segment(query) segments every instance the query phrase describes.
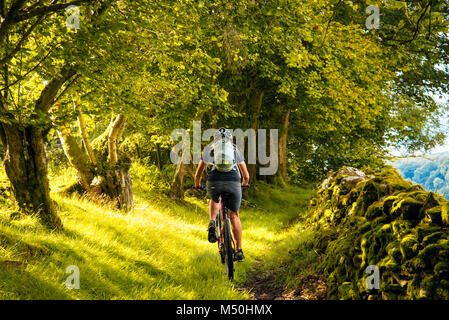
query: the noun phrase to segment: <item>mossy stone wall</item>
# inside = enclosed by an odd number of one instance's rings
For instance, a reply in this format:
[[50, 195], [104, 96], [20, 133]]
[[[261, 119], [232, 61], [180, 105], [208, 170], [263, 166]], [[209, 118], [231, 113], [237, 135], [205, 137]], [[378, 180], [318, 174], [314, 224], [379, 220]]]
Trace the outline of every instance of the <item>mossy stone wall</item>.
[[[328, 277], [328, 298], [333, 299], [449, 299], [449, 202], [442, 196], [425, 190], [419, 185], [415, 185], [403, 179], [395, 169], [389, 167], [379, 171], [365, 172], [350, 167], [346, 167], [330, 174], [311, 200], [307, 218], [308, 222], [315, 230], [316, 235], [310, 244], [323, 254], [323, 259], [319, 266], [319, 270]], [[376, 265], [380, 272], [380, 288], [367, 290], [366, 281], [369, 274], [364, 271], [370, 265]]]

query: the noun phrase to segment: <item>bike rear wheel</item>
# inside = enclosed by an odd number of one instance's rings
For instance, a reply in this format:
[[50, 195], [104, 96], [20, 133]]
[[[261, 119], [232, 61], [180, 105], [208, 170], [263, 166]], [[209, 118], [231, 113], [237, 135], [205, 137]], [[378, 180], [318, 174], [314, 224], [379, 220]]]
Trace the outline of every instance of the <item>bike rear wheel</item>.
[[224, 248], [224, 244], [223, 244], [221, 231], [222, 229], [221, 214], [221, 210], [220, 212], [217, 219], [216, 220], [216, 227], [218, 248], [220, 256], [220, 260], [222, 264], [225, 264]]
[[223, 227], [224, 243], [224, 254], [228, 279], [233, 280], [234, 276], [234, 250], [232, 245], [231, 234], [230, 221], [228, 217], [223, 223], [224, 223]]

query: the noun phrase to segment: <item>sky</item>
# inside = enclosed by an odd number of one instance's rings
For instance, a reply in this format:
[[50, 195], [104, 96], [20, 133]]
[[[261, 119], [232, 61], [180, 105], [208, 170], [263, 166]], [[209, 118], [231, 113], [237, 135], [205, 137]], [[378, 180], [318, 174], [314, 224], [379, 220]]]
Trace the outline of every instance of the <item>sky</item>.
[[[447, 136], [443, 144], [439, 145], [432, 149], [424, 153], [417, 153], [414, 155], [433, 155], [438, 154], [444, 152], [449, 152], [449, 114], [445, 114], [440, 117], [440, 122]], [[400, 149], [391, 150], [391, 154], [394, 156], [398, 156], [402, 157], [409, 156], [405, 149], [398, 148]], [[445, 103], [449, 103], [449, 94], [444, 94], [440, 100], [439, 96], [434, 96], [435, 101], [443, 104]]]
[[[444, 145], [438, 146], [429, 151], [428, 154], [433, 154], [438, 153], [445, 152], [449, 151], [449, 122], [448, 115], [446, 114], [442, 116], [440, 121], [443, 126], [446, 130], [446, 134], [448, 137], [446, 137]], [[449, 96], [448, 94], [444, 94], [442, 99], [441, 100], [438, 96], [434, 96], [435, 101], [439, 103], [449, 103]]]
[[440, 146], [438, 146], [432, 149], [428, 154], [434, 154], [438, 153], [445, 152], [449, 151], [449, 138], [446, 138], [445, 143], [444, 145]]

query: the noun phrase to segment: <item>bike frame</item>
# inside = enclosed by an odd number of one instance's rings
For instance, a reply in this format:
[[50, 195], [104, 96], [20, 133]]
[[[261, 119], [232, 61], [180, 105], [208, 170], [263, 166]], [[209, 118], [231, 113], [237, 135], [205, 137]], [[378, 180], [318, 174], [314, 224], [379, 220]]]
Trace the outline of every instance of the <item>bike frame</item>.
[[[229, 218], [228, 215], [228, 210], [223, 204], [221, 197], [220, 198], [220, 204], [219, 219], [221, 219], [220, 224], [220, 231], [219, 243], [219, 247], [222, 242], [223, 244], [223, 225], [221, 222], [221, 221], [225, 221]], [[233, 238], [232, 231], [231, 234], [231, 239], [234, 249], [235, 247], [235, 242]]]
[[[222, 196], [220, 196], [220, 202], [219, 200], [220, 206], [217, 224], [218, 224], [216, 229], [219, 231], [218, 242], [218, 247], [221, 258], [223, 264], [223, 259], [226, 259], [224, 250], [225, 250], [224, 227], [227, 220], [229, 220], [228, 212], [228, 208], [224, 206]], [[235, 242], [233, 238], [231, 227], [229, 231], [232, 245], [232, 251], [231, 255], [233, 260], [233, 256], [235, 248]], [[224, 261], [225, 265], [228, 261]], [[234, 268], [233, 264], [232, 264], [231, 268]], [[231, 279], [233, 278], [233, 274], [230, 278]], [[230, 226], [230, 221], [229, 224]]]

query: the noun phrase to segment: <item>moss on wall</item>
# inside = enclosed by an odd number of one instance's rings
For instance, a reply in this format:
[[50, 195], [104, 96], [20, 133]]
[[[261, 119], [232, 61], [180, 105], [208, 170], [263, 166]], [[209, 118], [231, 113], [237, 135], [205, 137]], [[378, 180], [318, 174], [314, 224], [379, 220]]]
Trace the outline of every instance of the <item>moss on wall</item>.
[[[325, 255], [319, 267], [320, 271], [328, 277], [328, 298], [333, 299], [449, 299], [449, 202], [442, 196], [425, 190], [419, 185], [415, 185], [403, 179], [395, 169], [387, 168], [380, 171], [365, 172], [349, 167], [345, 167], [336, 172], [331, 173], [311, 199], [307, 220], [314, 227], [316, 235], [310, 244]], [[367, 290], [366, 281], [369, 274], [364, 271], [370, 265], [376, 265], [380, 272], [380, 288]]]

